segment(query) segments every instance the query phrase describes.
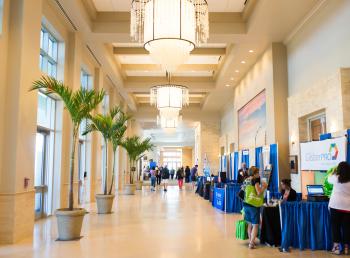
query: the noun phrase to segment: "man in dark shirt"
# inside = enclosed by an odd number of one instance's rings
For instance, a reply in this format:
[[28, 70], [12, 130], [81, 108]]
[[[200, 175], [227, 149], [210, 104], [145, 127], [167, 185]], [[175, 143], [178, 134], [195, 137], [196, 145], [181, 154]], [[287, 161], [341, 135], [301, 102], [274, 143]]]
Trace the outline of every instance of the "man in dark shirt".
[[241, 167], [238, 171], [237, 183], [241, 183], [240, 184], [244, 182], [244, 181], [248, 176], [248, 170], [246, 165], [247, 164], [243, 162], [241, 165]]

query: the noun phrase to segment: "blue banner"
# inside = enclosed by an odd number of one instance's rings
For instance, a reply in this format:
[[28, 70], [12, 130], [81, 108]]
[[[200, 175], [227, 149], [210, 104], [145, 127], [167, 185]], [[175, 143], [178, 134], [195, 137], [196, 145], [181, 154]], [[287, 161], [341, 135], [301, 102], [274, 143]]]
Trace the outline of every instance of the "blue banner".
[[240, 153], [236, 152], [234, 154], [234, 178], [232, 179], [237, 180], [238, 174], [238, 168], [239, 158], [239, 154]]
[[213, 197], [213, 206], [218, 209], [224, 211], [225, 209], [225, 188], [214, 188]]
[[244, 161], [244, 164], [245, 162], [248, 168], [250, 167], [249, 160], [249, 150], [242, 150], [242, 164]]
[[278, 159], [278, 145], [276, 144], [271, 144], [270, 147], [270, 162], [272, 166], [272, 174], [270, 180], [269, 186], [269, 190], [272, 192], [278, 192], [279, 184], [279, 178]]
[[257, 147], [255, 150], [255, 166], [258, 168], [260, 168], [261, 163], [260, 165], [261, 158], [260, 160], [260, 155], [262, 155], [262, 149], [264, 148], [260, 147]]

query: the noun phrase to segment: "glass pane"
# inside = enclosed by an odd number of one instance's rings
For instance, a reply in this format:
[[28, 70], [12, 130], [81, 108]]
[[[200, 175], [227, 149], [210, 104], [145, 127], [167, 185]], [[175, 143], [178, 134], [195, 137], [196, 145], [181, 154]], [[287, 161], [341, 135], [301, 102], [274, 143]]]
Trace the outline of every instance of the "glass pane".
[[45, 157], [44, 153], [45, 147], [44, 149], [45, 140], [45, 136], [41, 133], [37, 133], [36, 136], [36, 143], [35, 162], [35, 173], [34, 184], [35, 186], [39, 186], [43, 184], [43, 172], [45, 161]]
[[40, 213], [42, 210], [42, 193], [38, 193], [40, 192], [36, 193], [35, 194], [35, 211], [36, 213]]

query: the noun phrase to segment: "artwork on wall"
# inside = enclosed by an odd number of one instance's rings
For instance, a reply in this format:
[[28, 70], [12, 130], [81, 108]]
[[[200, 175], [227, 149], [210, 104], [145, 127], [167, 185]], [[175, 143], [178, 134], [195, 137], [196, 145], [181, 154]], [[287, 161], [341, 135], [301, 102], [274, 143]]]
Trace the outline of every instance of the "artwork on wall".
[[265, 90], [263, 90], [238, 111], [238, 121], [239, 149], [246, 149], [254, 147], [261, 146], [265, 145], [266, 127], [266, 95]]

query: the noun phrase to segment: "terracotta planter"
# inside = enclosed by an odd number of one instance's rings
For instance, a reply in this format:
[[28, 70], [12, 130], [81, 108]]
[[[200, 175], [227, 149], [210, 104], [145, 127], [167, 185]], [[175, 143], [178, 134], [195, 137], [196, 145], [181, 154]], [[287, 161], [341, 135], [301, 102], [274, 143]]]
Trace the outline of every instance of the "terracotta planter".
[[86, 209], [79, 209], [77, 208], [71, 211], [68, 209], [60, 209], [56, 210], [57, 223], [58, 227], [58, 240], [65, 241], [80, 239], [81, 237], [81, 230], [84, 217], [86, 213]]
[[108, 214], [112, 212], [113, 203], [115, 196], [116, 195], [109, 195], [97, 194], [95, 195], [97, 206], [98, 214]]
[[137, 181], [136, 184], [136, 190], [142, 190], [143, 182], [144, 181]]
[[125, 184], [124, 189], [124, 194], [127, 195], [135, 195], [136, 188], [136, 184]]

